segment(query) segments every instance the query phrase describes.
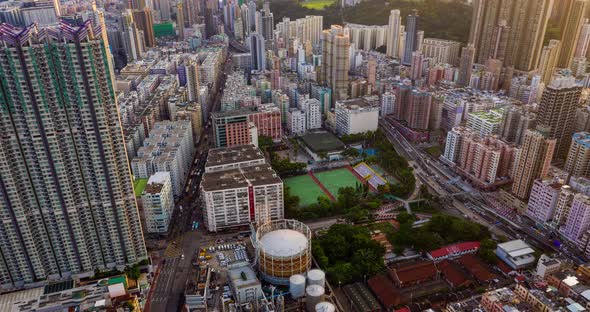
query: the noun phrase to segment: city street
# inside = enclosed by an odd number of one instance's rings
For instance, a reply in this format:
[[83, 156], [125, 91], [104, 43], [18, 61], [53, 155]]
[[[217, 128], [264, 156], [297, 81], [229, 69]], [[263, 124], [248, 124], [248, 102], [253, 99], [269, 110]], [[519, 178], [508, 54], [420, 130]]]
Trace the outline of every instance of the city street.
[[[203, 225], [198, 189], [204, 169], [207, 152], [213, 139], [210, 123], [203, 121], [204, 129], [195, 149], [195, 154], [189, 176], [186, 181], [185, 192], [182, 198], [177, 202], [170, 226], [169, 234], [166, 240], [166, 246], [162, 258], [157, 264], [155, 282], [152, 286], [151, 299], [146, 306], [146, 311], [178, 311], [191, 267], [191, 261], [194, 254], [198, 249], [209, 245], [210, 239], [201, 225], [197, 231], [191, 229], [194, 220]], [[210, 113], [218, 110], [222, 95], [220, 87], [224, 85], [226, 76], [231, 70], [232, 63], [230, 59], [224, 63], [212, 102]]]

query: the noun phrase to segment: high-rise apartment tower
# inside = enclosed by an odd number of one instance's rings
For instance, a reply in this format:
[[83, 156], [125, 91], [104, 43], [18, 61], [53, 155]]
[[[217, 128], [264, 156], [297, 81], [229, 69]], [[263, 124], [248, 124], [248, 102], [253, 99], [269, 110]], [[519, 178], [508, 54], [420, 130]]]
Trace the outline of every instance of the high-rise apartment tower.
[[3, 222], [0, 234], [0, 286], [10, 287], [53, 278], [63, 278], [73, 275], [93, 275], [95, 269], [120, 268], [147, 258], [136, 201], [134, 196], [130, 171], [108, 63], [99, 27], [94, 28], [88, 20], [79, 27], [62, 23], [57, 27], [37, 29], [34, 25], [22, 30], [3, 23], [0, 27], [0, 43], [5, 47], [0, 53], [0, 129], [0, 206]]

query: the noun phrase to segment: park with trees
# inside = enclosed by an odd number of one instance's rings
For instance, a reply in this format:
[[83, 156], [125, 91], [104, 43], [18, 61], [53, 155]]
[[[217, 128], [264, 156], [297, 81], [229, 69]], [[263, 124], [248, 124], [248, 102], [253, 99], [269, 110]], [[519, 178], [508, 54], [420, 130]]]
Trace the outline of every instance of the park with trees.
[[312, 246], [313, 253], [320, 266], [326, 271], [331, 282], [337, 284], [344, 284], [370, 277], [385, 269], [383, 261], [384, 247], [372, 239], [368, 228], [346, 224], [335, 224], [325, 234], [313, 241]]

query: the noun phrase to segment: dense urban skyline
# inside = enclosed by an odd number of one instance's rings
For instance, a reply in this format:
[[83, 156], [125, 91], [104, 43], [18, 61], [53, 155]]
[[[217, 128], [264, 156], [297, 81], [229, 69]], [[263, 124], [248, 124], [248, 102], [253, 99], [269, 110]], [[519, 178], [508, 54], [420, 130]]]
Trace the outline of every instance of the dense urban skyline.
[[[590, 304], [590, 137], [589, 0], [462, 0], [410, 2], [405, 0], [273, 1], [222, 0], [44, 1], [16, 0], [0, 2], [0, 243], [0, 310], [256, 311], [535, 311], [581, 310]], [[449, 16], [472, 16], [456, 22]]]

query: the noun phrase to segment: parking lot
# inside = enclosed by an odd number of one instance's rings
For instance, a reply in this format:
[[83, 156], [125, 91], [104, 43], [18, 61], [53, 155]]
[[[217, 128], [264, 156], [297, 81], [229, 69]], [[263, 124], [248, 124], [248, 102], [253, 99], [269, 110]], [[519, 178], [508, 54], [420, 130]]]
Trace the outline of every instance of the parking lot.
[[245, 243], [241, 242], [234, 243], [230, 243], [218, 244], [214, 246], [207, 248], [207, 254], [212, 258], [210, 259], [211, 262], [215, 256], [219, 267], [226, 267], [233, 262], [239, 261], [243, 261], [250, 262], [249, 257], [246, 250]]
[[194, 265], [202, 264], [203, 262], [207, 263], [212, 270], [211, 291], [211, 296], [210, 301], [211, 305], [216, 307], [220, 304], [227, 305], [233, 303], [233, 297], [229, 285], [227, 270], [233, 263], [244, 262], [253, 263], [254, 250], [250, 242], [249, 237], [237, 236], [222, 239], [218, 239], [214, 241], [210, 241], [208, 245], [203, 245], [202, 248], [196, 250], [192, 260]]

